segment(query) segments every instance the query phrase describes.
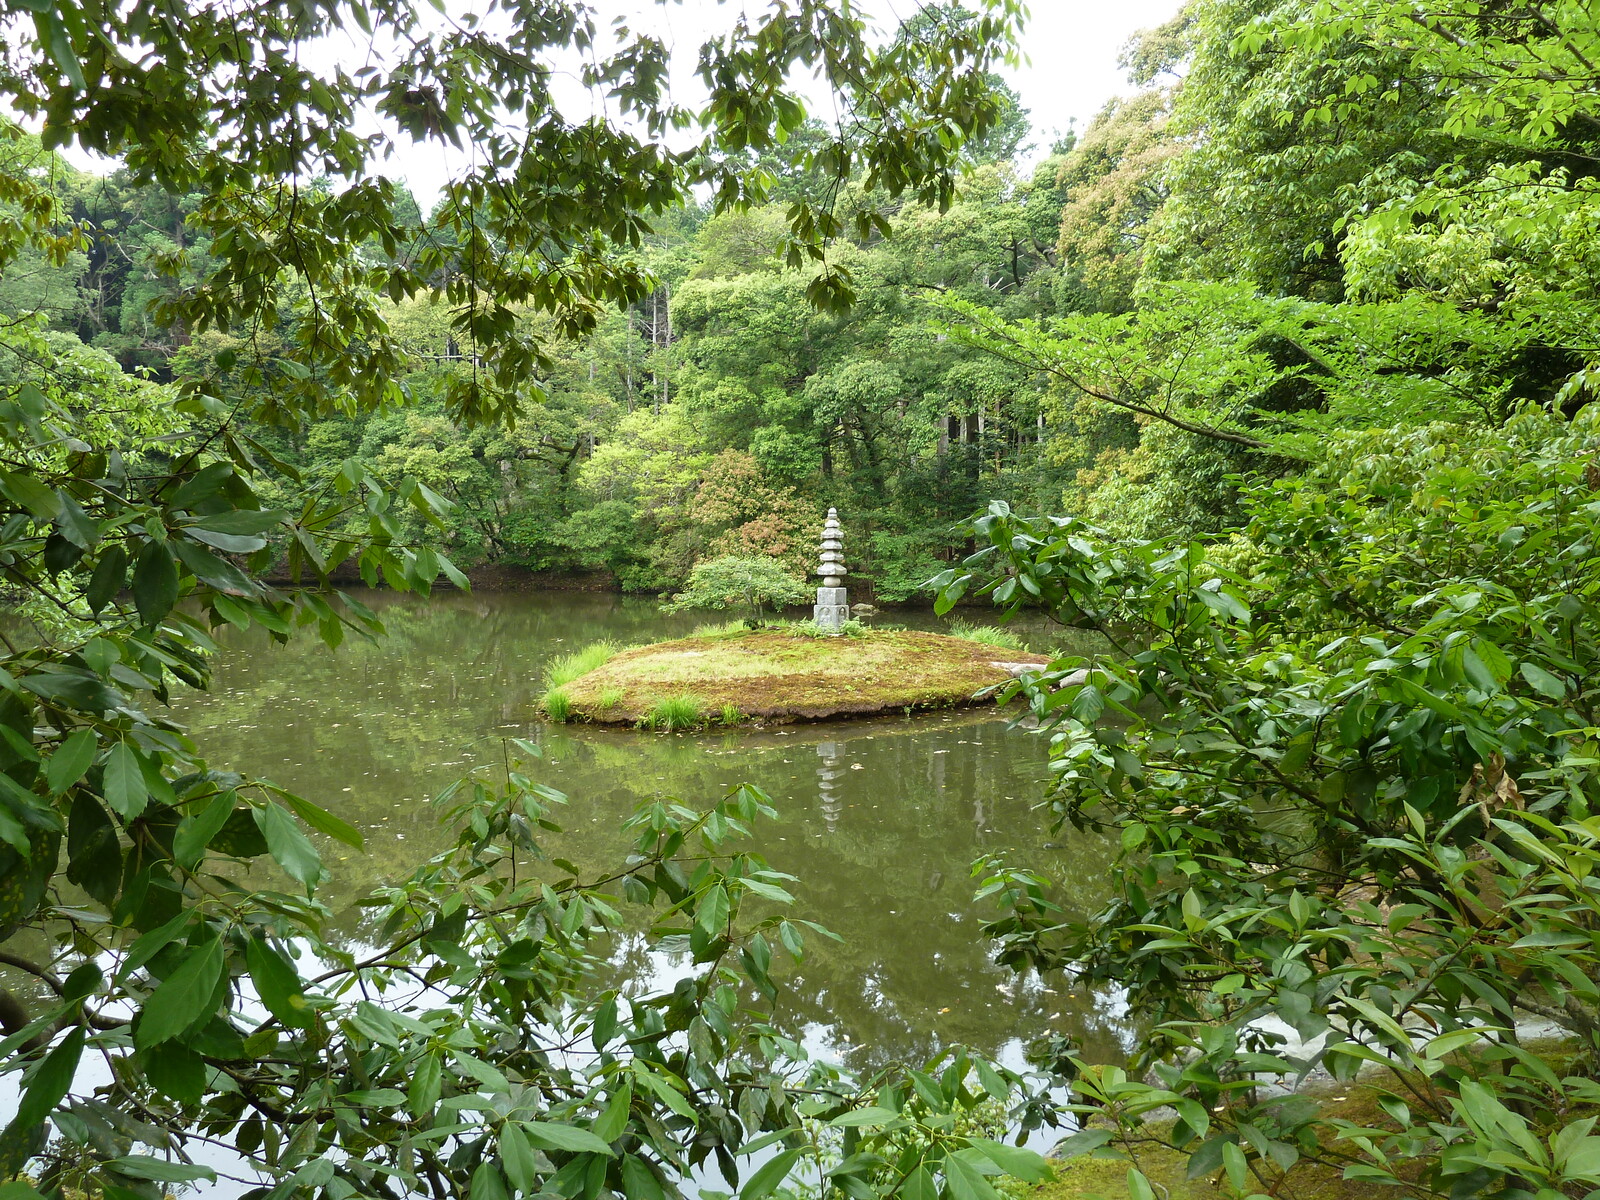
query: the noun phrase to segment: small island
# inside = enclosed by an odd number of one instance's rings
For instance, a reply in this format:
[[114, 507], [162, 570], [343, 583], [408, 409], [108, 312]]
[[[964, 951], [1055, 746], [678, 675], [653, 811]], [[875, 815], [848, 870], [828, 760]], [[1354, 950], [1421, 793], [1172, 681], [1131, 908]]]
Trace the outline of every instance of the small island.
[[552, 719], [679, 729], [714, 723], [816, 721], [992, 703], [985, 691], [1010, 679], [1019, 665], [1043, 665], [1046, 657], [967, 637], [912, 631], [869, 631], [842, 637], [816, 636], [796, 627], [706, 630], [690, 637], [626, 650], [593, 648], [572, 657], [588, 670], [551, 687], [542, 706]]

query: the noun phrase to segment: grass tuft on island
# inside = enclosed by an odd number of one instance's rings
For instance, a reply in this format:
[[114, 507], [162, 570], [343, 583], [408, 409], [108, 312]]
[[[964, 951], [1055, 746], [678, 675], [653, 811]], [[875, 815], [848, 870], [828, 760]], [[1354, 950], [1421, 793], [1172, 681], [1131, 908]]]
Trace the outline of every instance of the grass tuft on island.
[[803, 627], [754, 629], [724, 627], [698, 630], [692, 637], [610, 653], [584, 674], [557, 679], [541, 705], [549, 718], [678, 730], [712, 723], [814, 721], [953, 707], [988, 702], [975, 695], [1009, 678], [1003, 663], [1046, 663], [1045, 657], [964, 637], [909, 631], [859, 631], [848, 637], [819, 637]]

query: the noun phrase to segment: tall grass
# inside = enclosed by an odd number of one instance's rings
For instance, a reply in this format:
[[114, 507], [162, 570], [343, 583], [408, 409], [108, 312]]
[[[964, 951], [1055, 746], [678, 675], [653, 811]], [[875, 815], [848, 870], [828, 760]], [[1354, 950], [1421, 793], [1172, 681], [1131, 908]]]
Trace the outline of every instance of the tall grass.
[[554, 689], [559, 688], [602, 665], [621, 649], [617, 643], [603, 639], [576, 651], [553, 659], [545, 667], [545, 680], [547, 687]]
[[1022, 642], [1016, 635], [991, 625], [974, 625], [964, 620], [959, 619], [951, 623], [948, 632], [952, 636], [1002, 649], [1019, 651], [1024, 649]]
[[690, 636], [697, 638], [724, 638], [737, 636], [751, 632], [743, 619], [735, 619], [722, 622], [715, 622], [703, 624], [695, 627]]
[[601, 690], [595, 702], [595, 707], [600, 711], [609, 711], [621, 703], [624, 695], [624, 689], [619, 686], [610, 686]]
[[564, 724], [572, 718], [572, 700], [559, 688], [550, 688], [541, 699], [540, 706], [550, 720]]
[[643, 723], [648, 728], [670, 732], [693, 728], [703, 722], [705, 710], [703, 702], [693, 695], [684, 694], [657, 700], [646, 713]]

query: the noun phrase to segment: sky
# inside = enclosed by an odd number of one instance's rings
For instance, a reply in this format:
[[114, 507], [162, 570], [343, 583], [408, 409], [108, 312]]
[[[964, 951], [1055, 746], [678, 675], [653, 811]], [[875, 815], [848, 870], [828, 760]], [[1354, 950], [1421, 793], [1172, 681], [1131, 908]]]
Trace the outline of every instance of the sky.
[[[1074, 125], [1081, 131], [1111, 97], [1132, 91], [1117, 63], [1120, 50], [1135, 31], [1161, 24], [1176, 14], [1183, 0], [1032, 0], [1022, 45], [1029, 61], [1001, 72], [1018, 92], [1034, 126], [1035, 157], [1041, 157], [1055, 138]], [[673, 90], [687, 104], [692, 104], [700, 85], [692, 70], [699, 44], [711, 33], [725, 29], [742, 6], [757, 12], [767, 7], [765, 0], [589, 0], [605, 29], [613, 18], [623, 18], [636, 30], [658, 33], [674, 50]], [[426, 212], [448, 178], [467, 164], [467, 154], [436, 144], [409, 146], [401, 157], [378, 165], [378, 169], [407, 183]], [[367, 59], [374, 51], [366, 36], [352, 34], [309, 49], [310, 62]], [[857, 0], [857, 6], [887, 30], [916, 12], [919, 0]], [[576, 62], [573, 73], [555, 85], [560, 108], [571, 114], [593, 108], [576, 79]], [[451, 17], [488, 7], [484, 0], [444, 0]], [[106, 170], [111, 165], [67, 148], [66, 156], [88, 170]], [[827, 95], [809, 95], [811, 114], [826, 120], [832, 114]]]
[[[1074, 123], [1080, 132], [1111, 97], [1133, 91], [1116, 61], [1123, 46], [1134, 32], [1161, 24], [1176, 14], [1183, 0], [1030, 0], [1031, 13], [1022, 39], [1028, 62], [1000, 72], [1019, 93], [1033, 123], [1037, 158]], [[589, 0], [603, 29], [613, 18], [622, 17], [635, 29], [659, 34], [676, 50], [673, 83], [676, 95], [690, 103], [699, 86], [692, 72], [696, 49], [707, 35], [725, 28], [742, 6], [757, 12], [766, 6], [762, 0]], [[405, 179], [426, 211], [449, 175], [462, 163], [461, 155], [448, 148], [434, 146], [407, 152], [406, 161], [386, 164], [384, 169]], [[918, 10], [917, 0], [857, 0], [885, 28], [891, 28]], [[584, 107], [576, 77], [569, 80], [570, 99], [559, 101], [566, 112]], [[830, 114], [826, 96], [811, 96], [811, 114], [827, 120]], [[446, 0], [452, 15], [476, 6], [469, 0]]]

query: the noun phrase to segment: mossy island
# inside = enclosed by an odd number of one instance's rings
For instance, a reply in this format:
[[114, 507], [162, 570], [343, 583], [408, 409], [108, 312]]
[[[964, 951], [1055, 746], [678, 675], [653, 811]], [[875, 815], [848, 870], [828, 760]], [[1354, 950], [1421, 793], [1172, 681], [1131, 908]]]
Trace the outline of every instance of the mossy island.
[[990, 690], [1011, 678], [1013, 664], [1043, 665], [1049, 659], [1017, 648], [1015, 642], [994, 630], [968, 630], [959, 635], [900, 630], [852, 630], [845, 636], [821, 636], [804, 624], [750, 629], [741, 624], [698, 630], [690, 637], [627, 649], [601, 642], [551, 664], [541, 708], [550, 719], [671, 730], [757, 721], [777, 723], [832, 720], [994, 703]]

